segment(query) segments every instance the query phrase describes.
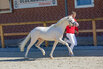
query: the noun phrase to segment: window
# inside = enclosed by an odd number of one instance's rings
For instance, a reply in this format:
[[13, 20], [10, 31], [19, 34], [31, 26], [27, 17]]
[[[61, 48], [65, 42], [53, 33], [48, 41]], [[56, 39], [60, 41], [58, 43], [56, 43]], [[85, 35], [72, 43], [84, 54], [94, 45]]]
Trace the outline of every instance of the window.
[[75, 0], [75, 8], [83, 8], [94, 7], [94, 0]]
[[0, 0], [0, 13], [11, 13], [12, 11], [11, 0]]

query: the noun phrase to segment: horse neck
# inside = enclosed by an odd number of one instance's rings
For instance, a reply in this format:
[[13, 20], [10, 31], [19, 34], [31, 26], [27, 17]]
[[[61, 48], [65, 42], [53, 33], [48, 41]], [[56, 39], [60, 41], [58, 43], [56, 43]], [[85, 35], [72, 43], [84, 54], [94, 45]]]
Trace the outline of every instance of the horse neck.
[[64, 23], [59, 24], [58, 28], [59, 26], [62, 30], [62, 33], [64, 33], [65, 29], [68, 24], [68, 22], [66, 21], [62, 22]]
[[67, 17], [63, 17], [65, 18], [60, 19], [54, 26], [61, 29], [61, 33], [64, 33], [65, 29], [68, 24], [68, 23], [67, 19], [66, 21]]
[[62, 23], [66, 20], [66, 17], [65, 17], [61, 19], [54, 25], [56, 26], [60, 25]]

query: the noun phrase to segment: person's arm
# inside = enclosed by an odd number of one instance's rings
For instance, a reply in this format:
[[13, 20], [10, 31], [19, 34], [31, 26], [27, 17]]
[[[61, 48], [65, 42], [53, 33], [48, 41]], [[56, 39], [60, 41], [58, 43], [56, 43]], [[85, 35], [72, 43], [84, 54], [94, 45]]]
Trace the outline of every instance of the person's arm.
[[79, 32], [78, 27], [75, 27], [75, 29], [77, 33], [78, 36]]
[[78, 27], [75, 27], [75, 29], [78, 33]]

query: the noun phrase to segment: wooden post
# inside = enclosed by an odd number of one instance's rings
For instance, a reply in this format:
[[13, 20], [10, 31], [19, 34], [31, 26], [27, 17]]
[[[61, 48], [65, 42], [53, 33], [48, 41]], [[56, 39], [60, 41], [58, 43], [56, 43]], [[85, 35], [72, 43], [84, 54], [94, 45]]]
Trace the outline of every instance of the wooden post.
[[0, 25], [0, 30], [1, 38], [1, 42], [2, 48], [5, 48], [4, 40], [4, 36], [3, 27], [4, 26]]
[[92, 20], [92, 24], [93, 32], [93, 38], [94, 46], [97, 46], [97, 42], [96, 31], [96, 25], [95, 20]]
[[45, 28], [47, 26], [45, 22], [44, 21], [43, 25]]
[[[45, 46], [47, 47], [48, 46], [48, 42], [46, 40], [45, 42]], [[44, 28], [45, 27], [47, 26], [45, 21], [43, 24]]]

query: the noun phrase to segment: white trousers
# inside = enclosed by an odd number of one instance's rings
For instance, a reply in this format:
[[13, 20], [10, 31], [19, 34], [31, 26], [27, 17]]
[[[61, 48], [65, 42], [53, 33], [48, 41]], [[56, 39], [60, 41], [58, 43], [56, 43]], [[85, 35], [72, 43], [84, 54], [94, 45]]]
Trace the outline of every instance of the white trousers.
[[66, 41], [66, 42], [71, 44], [71, 46], [70, 46], [73, 51], [74, 46], [77, 46], [77, 42], [75, 34], [67, 33], [66, 32], [66, 36], [68, 39], [65, 38], [64, 41]]

